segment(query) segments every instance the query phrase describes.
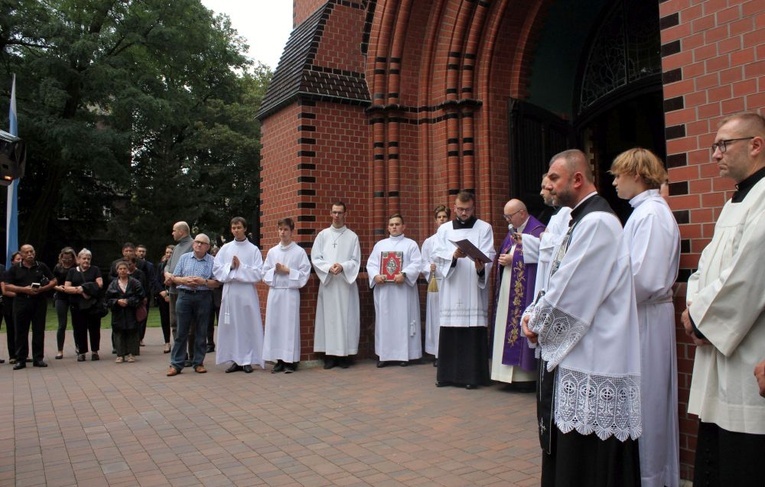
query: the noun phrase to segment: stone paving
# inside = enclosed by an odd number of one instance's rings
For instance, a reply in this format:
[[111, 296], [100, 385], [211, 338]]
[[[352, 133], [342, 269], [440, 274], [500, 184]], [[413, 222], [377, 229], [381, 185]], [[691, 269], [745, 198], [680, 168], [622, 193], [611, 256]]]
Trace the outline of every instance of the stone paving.
[[[254, 374], [224, 373], [225, 365], [214, 366], [214, 354], [207, 355], [208, 374], [196, 374], [189, 367], [176, 377], [165, 377], [169, 356], [162, 353], [161, 330], [149, 328], [142, 352], [136, 363], [115, 364], [109, 349], [102, 351], [102, 361], [77, 363], [70, 330], [63, 360], [54, 360], [55, 332], [46, 333], [46, 360], [50, 367], [13, 371], [7, 361], [0, 369], [0, 486], [258, 486], [538, 486], [541, 459], [535, 427], [534, 395], [509, 392], [499, 385], [473, 390], [434, 387], [435, 369], [429, 364], [377, 369], [373, 360], [363, 360], [348, 369], [303, 368], [293, 374], [272, 374], [256, 367]], [[110, 330], [103, 330], [102, 343], [110, 344]]]

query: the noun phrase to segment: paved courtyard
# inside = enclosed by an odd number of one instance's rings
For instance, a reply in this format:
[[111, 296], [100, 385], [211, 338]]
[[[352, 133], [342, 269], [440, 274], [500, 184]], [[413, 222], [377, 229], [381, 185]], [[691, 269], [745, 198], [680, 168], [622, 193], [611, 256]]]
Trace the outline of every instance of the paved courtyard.
[[[13, 371], [7, 362], [0, 367], [0, 486], [315, 486], [480, 486], [539, 485], [540, 453], [536, 436], [534, 395], [509, 392], [498, 385], [472, 390], [434, 387], [435, 370], [430, 364], [377, 369], [373, 360], [365, 360], [348, 369], [303, 368], [293, 375], [275, 374], [257, 368], [253, 374], [224, 374], [224, 366], [214, 366], [214, 353], [206, 356], [207, 374], [195, 374], [190, 368], [172, 379], [165, 376], [169, 356], [162, 353], [161, 329], [149, 329], [141, 355], [135, 364], [117, 364], [105, 346], [101, 361], [77, 363], [69, 330], [64, 360], [55, 360], [55, 331], [46, 334], [46, 360], [50, 367]], [[110, 330], [103, 331], [102, 343], [110, 344]], [[1, 357], [8, 358], [3, 344]]]

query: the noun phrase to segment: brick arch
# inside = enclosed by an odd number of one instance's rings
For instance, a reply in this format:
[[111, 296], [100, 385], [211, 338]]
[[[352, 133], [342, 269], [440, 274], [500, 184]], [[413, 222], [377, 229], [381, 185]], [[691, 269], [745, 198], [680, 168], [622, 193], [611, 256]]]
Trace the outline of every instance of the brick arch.
[[[461, 189], [476, 190], [486, 219], [500, 208], [509, 191], [509, 168], [507, 140], [507, 97], [523, 98], [527, 90], [532, 53], [548, 0], [520, 5], [510, 0], [483, 2], [463, 0], [389, 0], [378, 4], [372, 23], [367, 68], [372, 105], [369, 110], [372, 142], [372, 167], [374, 190], [373, 216], [379, 234], [384, 232], [383, 222], [391, 210], [403, 211], [401, 177], [406, 178], [408, 166], [401, 159], [416, 160], [414, 167], [421, 183], [417, 189], [417, 212], [423, 214]], [[407, 144], [407, 137], [415, 139], [414, 147]]]

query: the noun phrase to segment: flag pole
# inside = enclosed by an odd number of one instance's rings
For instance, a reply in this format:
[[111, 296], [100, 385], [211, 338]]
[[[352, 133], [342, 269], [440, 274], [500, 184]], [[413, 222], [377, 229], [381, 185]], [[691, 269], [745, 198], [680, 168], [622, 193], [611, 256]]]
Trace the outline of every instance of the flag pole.
[[[11, 255], [19, 249], [18, 234], [18, 189], [19, 179], [14, 179], [8, 187], [7, 196], [6, 235], [6, 268], [11, 267]], [[15, 82], [16, 78], [14, 73], [12, 84], [9, 114], [9, 133], [14, 136], [18, 136], [17, 114], [16, 103]]]

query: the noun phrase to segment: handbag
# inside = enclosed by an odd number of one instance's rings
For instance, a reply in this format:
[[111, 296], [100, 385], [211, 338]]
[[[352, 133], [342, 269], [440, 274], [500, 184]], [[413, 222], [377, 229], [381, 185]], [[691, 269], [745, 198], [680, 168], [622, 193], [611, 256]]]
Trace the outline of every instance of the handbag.
[[135, 317], [137, 322], [141, 322], [147, 319], [148, 312], [145, 304], [141, 304], [140, 306], [135, 309]]

